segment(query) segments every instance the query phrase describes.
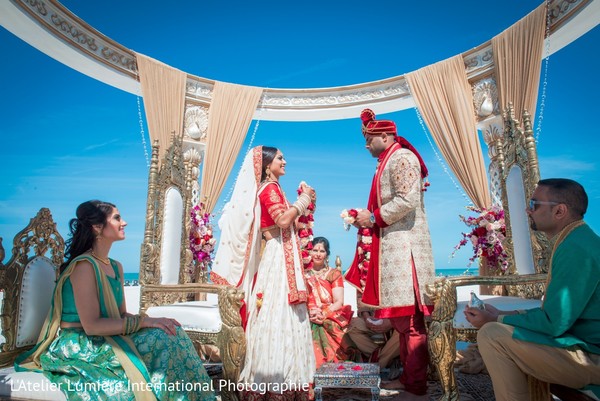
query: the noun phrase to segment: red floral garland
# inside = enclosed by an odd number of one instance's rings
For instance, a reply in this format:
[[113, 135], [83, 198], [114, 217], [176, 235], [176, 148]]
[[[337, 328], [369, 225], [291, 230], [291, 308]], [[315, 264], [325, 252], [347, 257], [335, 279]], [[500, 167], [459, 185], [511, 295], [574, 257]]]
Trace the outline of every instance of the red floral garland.
[[[316, 209], [316, 192], [315, 195], [304, 214], [298, 217], [297, 224], [297, 234], [299, 239], [303, 265], [305, 269], [309, 269], [313, 267], [313, 263], [310, 251], [312, 250], [313, 229], [314, 223], [314, 213]], [[300, 186], [297, 191], [299, 196], [302, 192], [302, 187]]]
[[[363, 289], [366, 282], [367, 274], [369, 266], [371, 253], [373, 232], [372, 228], [366, 227], [360, 227], [357, 232], [357, 261], [360, 274], [360, 279]], [[354, 223], [360, 209], [350, 209], [348, 210], [344, 209], [340, 215], [344, 222], [344, 228], [348, 231], [349, 229]]]

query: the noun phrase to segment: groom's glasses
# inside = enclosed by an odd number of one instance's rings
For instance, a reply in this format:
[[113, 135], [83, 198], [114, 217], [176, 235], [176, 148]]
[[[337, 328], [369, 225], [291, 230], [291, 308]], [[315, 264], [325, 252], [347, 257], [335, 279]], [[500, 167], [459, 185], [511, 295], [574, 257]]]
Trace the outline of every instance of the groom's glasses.
[[529, 201], [528, 210], [532, 212], [536, 210], [536, 205], [558, 205], [559, 203], [560, 202], [548, 201], [541, 201], [533, 199], [530, 199]]

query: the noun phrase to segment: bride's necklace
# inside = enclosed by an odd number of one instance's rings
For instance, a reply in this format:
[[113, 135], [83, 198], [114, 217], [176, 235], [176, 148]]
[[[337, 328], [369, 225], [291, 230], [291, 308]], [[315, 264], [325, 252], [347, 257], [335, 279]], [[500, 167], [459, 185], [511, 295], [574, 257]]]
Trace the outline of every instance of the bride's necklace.
[[106, 265], [110, 265], [110, 259], [108, 258], [102, 258], [95, 254], [94, 251], [90, 251], [91, 255], [92, 256], [99, 261]]

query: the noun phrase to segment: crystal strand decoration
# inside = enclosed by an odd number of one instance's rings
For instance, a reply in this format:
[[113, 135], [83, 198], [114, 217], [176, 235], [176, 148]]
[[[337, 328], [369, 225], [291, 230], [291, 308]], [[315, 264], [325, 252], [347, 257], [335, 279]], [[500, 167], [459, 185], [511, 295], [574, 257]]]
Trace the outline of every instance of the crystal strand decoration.
[[536, 128], [535, 140], [536, 146], [539, 142], [539, 138], [541, 131], [544, 114], [547, 87], [548, 69], [550, 54], [550, 0], [546, 0], [546, 9], [547, 15], [545, 35], [545, 46], [544, 69], [544, 74], [540, 104], [537, 127]]
[[147, 166], [149, 169], [150, 165], [149, 154], [148, 155], [147, 145], [145, 137], [145, 132], [144, 128], [143, 123], [141, 108], [140, 98], [141, 97], [137, 96], [137, 101], [138, 115], [140, 128], [140, 132], [144, 151]]
[[467, 200], [469, 205], [472, 206], [473, 204], [471, 200], [456, 182], [452, 176], [447, 166], [444, 162], [442, 158], [437, 151], [433, 142], [424, 123], [421, 115], [417, 107], [415, 107], [416, 115], [417, 113], [418, 120], [427, 139], [439, 163], [444, 171], [461, 195], [461, 196]]

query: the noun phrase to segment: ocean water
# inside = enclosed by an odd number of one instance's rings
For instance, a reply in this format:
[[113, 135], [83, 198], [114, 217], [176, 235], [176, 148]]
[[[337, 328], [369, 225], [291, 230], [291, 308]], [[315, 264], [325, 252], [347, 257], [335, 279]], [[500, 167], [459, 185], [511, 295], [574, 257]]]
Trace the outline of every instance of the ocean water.
[[479, 273], [478, 268], [476, 267], [472, 267], [468, 268], [446, 268], [436, 269], [436, 276], [450, 276], [471, 275], [478, 275]]
[[[446, 276], [473, 275], [478, 275], [478, 267], [472, 268], [444, 268], [436, 269], [436, 275], [441, 277]], [[139, 273], [135, 272], [124, 272], [124, 278], [127, 285], [136, 285], [139, 280]]]

